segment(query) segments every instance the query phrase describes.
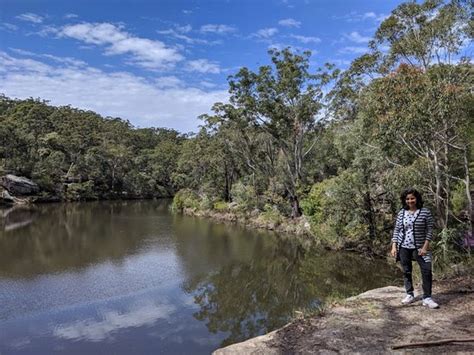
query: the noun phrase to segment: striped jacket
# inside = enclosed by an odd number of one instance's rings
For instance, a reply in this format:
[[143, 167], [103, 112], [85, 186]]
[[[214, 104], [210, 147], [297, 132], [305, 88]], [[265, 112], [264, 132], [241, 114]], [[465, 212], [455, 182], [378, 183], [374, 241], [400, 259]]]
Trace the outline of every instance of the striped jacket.
[[[433, 227], [434, 223], [432, 215], [429, 209], [425, 208], [421, 208], [414, 222], [413, 230], [415, 245], [417, 249], [421, 249], [426, 239], [427, 240], [432, 241], [433, 233]], [[392, 242], [397, 244], [397, 249], [399, 249], [402, 243], [404, 237], [405, 231], [403, 221], [405, 213], [409, 213], [405, 209], [401, 209], [397, 215], [394, 229], [392, 237]], [[431, 254], [429, 251], [424, 261], [431, 261]]]

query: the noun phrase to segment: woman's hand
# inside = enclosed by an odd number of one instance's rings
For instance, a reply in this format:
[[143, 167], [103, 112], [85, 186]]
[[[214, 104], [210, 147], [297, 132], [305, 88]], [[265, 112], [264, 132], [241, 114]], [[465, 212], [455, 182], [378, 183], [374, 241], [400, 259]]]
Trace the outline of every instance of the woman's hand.
[[425, 256], [426, 255], [428, 251], [427, 248], [423, 247], [422, 248], [418, 250], [418, 254], [421, 256]]
[[418, 254], [421, 256], [423, 256], [427, 254], [428, 253], [429, 245], [429, 241], [427, 240], [426, 239], [421, 249], [418, 250]]
[[391, 251], [391, 255], [392, 257], [396, 257], [397, 253], [397, 248], [395, 243], [393, 243], [392, 246]]

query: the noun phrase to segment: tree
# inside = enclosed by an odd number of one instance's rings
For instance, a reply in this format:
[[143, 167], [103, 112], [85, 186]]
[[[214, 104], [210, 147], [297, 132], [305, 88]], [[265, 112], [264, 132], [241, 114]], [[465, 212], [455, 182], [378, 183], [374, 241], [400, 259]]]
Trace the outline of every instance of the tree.
[[[230, 77], [229, 81], [231, 97], [230, 101], [233, 106], [238, 109], [241, 116], [249, 126], [266, 133], [271, 137], [271, 143], [278, 149], [278, 156], [284, 167], [284, 183], [291, 205], [291, 217], [297, 217], [301, 215], [299, 190], [303, 179], [303, 163], [309, 152], [313, 149], [315, 142], [306, 147], [308, 134], [315, 126], [318, 114], [323, 106], [321, 101], [323, 97], [322, 88], [329, 82], [332, 77], [327, 71], [316, 74], [309, 73], [309, 61], [310, 53], [306, 52], [301, 55], [292, 53], [288, 48], [281, 51], [269, 50], [273, 66], [261, 66], [257, 72], [253, 72], [247, 68], [243, 68], [235, 75]], [[233, 115], [228, 115], [228, 119], [233, 119]], [[328, 70], [333, 68], [328, 66]]]

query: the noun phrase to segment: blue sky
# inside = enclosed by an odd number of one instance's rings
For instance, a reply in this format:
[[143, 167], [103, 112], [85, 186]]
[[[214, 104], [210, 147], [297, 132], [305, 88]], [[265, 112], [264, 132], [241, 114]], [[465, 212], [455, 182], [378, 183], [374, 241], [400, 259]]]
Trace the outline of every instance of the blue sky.
[[369, 40], [382, 20], [402, 1], [383, 0], [361, 1], [335, 0], [230, 0], [226, 1], [156, 0], [78, 0], [74, 1], [42, 0], [0, 0], [0, 93], [17, 98], [37, 97], [48, 100], [55, 105], [64, 105], [93, 110], [103, 115], [126, 118], [136, 127], [168, 127], [184, 132], [196, 131], [200, 122], [196, 116], [210, 112], [213, 103], [227, 100], [227, 77], [245, 66], [254, 69], [269, 63], [268, 49], [272, 47], [282, 48], [290, 46], [296, 50], [312, 50], [311, 62], [314, 69], [329, 61], [344, 69], [355, 58], [365, 52]]

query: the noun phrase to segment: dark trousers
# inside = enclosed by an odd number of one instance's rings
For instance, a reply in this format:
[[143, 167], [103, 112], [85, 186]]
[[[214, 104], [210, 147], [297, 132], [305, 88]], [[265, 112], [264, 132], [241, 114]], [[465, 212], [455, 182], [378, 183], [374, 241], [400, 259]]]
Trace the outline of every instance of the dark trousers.
[[432, 287], [432, 267], [431, 262], [425, 262], [423, 258], [419, 255], [417, 249], [412, 249], [400, 248], [400, 261], [403, 269], [404, 275], [404, 283], [407, 294], [413, 294], [414, 288], [413, 289], [412, 272], [412, 259], [415, 258], [420, 267], [422, 278], [423, 298], [431, 297]]

